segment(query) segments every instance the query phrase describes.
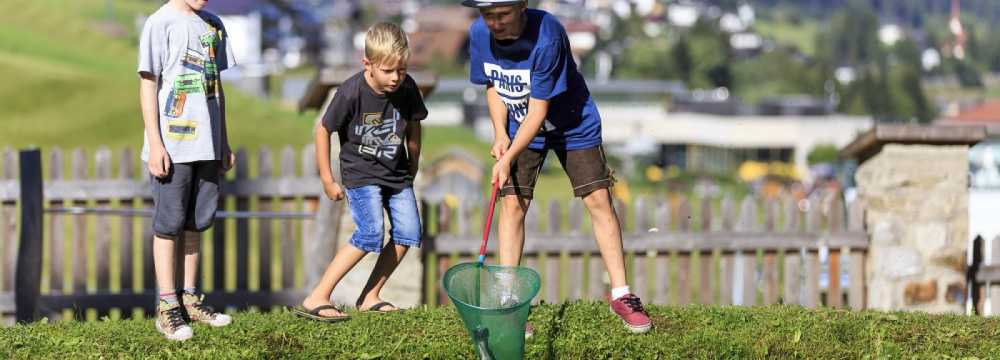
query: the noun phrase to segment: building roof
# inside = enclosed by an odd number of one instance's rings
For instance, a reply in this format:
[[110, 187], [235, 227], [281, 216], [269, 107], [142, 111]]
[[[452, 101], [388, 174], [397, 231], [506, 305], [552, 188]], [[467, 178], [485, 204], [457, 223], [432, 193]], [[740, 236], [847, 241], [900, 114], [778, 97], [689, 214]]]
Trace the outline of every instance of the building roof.
[[429, 31], [419, 30], [409, 35], [411, 57], [410, 55], [409, 65], [414, 68], [425, 68], [435, 61], [455, 61], [463, 56], [463, 51], [466, 47], [468, 42], [468, 33], [465, 31], [455, 31], [451, 30], [437, 31]]
[[957, 124], [989, 124], [991, 123], [1000, 124], [1000, 100], [993, 100], [989, 101], [985, 101], [977, 105], [961, 111], [953, 117], [944, 119], [943, 122]]
[[876, 124], [873, 128], [859, 135], [849, 144], [840, 151], [841, 157], [849, 159], [856, 159], [863, 162], [880, 152], [883, 146], [890, 143], [905, 144], [961, 145], [973, 145], [985, 139], [988, 135], [987, 128], [980, 126], [952, 126], [936, 125], [928, 126], [908, 124]]

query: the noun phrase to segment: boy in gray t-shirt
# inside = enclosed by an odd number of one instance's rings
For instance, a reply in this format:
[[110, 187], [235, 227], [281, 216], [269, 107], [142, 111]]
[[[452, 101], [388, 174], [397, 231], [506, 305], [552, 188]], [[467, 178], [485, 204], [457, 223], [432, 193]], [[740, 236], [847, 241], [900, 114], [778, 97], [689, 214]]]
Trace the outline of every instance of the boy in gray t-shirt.
[[[196, 289], [200, 234], [192, 234], [185, 236], [185, 232], [203, 232], [213, 224], [218, 201], [220, 173], [233, 167], [235, 157], [230, 149], [226, 132], [225, 107], [220, 72], [235, 65], [225, 29], [219, 17], [202, 10], [206, 0], [170, 0], [146, 20], [139, 44], [138, 72], [140, 76], [140, 100], [145, 131], [142, 159], [148, 163], [154, 202], [153, 229], [153, 249], [154, 265], [159, 292], [158, 313], [154, 326], [170, 340], [186, 340], [194, 334], [184, 318], [214, 326], [223, 326], [231, 323], [231, 318], [204, 305]], [[184, 243], [184, 293], [179, 299], [175, 289], [174, 268], [177, 262], [174, 251], [176, 239]]]

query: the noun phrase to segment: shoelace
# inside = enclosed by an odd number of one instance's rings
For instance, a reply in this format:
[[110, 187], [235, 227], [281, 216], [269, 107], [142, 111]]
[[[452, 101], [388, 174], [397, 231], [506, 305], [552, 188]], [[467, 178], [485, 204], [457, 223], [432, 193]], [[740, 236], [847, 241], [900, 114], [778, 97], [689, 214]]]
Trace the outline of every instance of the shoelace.
[[214, 317], [214, 309], [209, 306], [203, 304], [204, 294], [198, 296], [198, 301], [189, 305], [198, 311], [202, 313], [202, 315], [210, 317]]
[[624, 296], [621, 300], [627, 305], [635, 312], [640, 312], [645, 313], [643, 306], [639, 297], [633, 296]]
[[166, 316], [167, 323], [171, 329], [175, 330], [180, 327], [186, 325], [186, 324], [179, 306], [161, 312]]

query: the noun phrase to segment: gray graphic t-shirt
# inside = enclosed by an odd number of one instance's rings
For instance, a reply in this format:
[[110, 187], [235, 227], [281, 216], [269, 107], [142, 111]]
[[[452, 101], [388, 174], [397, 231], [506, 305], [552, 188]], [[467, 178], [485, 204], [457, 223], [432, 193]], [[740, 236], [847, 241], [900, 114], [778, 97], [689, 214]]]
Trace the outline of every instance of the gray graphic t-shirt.
[[[161, 136], [167, 152], [175, 164], [205, 160], [220, 160], [222, 155], [221, 133], [224, 122], [224, 104], [221, 94], [220, 72], [235, 64], [228, 42], [228, 36], [219, 17], [204, 11], [187, 14], [167, 4], [163, 6], [146, 20], [139, 43], [138, 73], [148, 72], [159, 77], [158, 105]], [[146, 136], [141, 158], [148, 162], [149, 144]]]

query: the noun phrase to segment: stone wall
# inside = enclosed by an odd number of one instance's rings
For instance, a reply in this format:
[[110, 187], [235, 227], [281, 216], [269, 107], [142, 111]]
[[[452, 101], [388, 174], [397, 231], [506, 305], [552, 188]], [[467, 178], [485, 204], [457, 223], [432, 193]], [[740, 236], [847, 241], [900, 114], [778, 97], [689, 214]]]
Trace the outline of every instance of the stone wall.
[[965, 284], [964, 271], [966, 260], [968, 217], [968, 146], [941, 146], [888, 144], [878, 154], [859, 166], [856, 175], [858, 194], [866, 209], [865, 223], [871, 239], [866, 267], [867, 308], [887, 310], [918, 310], [939, 313], [960, 313], [964, 311]]

